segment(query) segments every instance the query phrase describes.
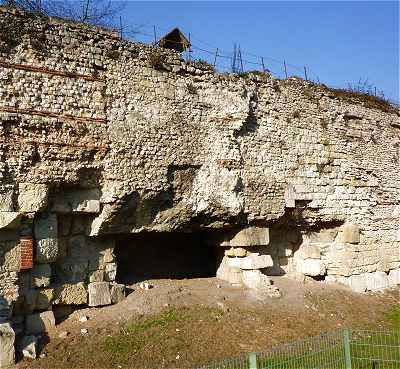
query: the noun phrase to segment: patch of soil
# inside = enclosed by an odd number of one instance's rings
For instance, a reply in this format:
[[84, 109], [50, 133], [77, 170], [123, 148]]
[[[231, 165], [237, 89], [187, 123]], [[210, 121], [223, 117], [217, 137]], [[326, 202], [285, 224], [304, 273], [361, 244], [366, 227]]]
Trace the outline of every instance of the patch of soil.
[[[248, 289], [233, 287], [227, 283], [214, 278], [182, 280], [148, 280], [154, 287], [149, 290], [141, 290], [138, 285], [131, 285], [133, 292], [122, 302], [116, 305], [100, 308], [88, 308], [76, 311], [49, 333], [49, 342], [43, 349], [44, 358], [32, 362], [24, 360], [18, 364], [19, 369], [33, 368], [186, 368], [199, 366], [210, 361], [240, 355], [252, 351], [262, 351], [273, 345], [315, 335], [347, 326], [355, 328], [367, 327], [380, 328], [388, 325], [387, 314], [399, 305], [399, 289], [375, 294], [356, 294], [339, 285], [328, 285], [311, 280], [303, 283], [280, 277], [273, 280], [280, 289], [283, 297], [274, 299]], [[90, 319], [86, 322], [78, 321], [80, 316], [86, 316]], [[69, 332], [67, 337], [59, 338], [60, 332]], [[86, 328], [89, 333], [82, 335], [81, 328]]]

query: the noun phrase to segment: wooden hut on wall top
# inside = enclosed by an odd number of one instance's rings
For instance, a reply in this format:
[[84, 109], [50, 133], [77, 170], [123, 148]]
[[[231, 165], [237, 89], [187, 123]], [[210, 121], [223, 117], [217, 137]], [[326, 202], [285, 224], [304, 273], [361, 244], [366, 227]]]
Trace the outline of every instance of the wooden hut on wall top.
[[178, 28], [175, 28], [166, 35], [160, 39], [158, 43], [160, 47], [175, 50], [181, 53], [182, 52], [186, 50], [191, 46], [189, 41], [184, 35]]

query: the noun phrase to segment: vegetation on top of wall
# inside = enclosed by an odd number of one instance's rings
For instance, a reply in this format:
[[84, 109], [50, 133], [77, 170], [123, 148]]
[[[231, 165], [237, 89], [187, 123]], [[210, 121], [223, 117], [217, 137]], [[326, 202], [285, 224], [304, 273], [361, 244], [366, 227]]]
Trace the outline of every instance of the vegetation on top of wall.
[[325, 88], [332, 93], [333, 97], [353, 103], [357, 104], [361, 104], [366, 107], [381, 110], [388, 113], [395, 113], [399, 114], [399, 109], [394, 106], [388, 101], [384, 97], [378, 96], [373, 95], [362, 91], [357, 91], [350, 88], [344, 89], [340, 89], [330, 88], [324, 85], [321, 85]]
[[[348, 84], [347, 88], [333, 88], [326, 85], [310, 81], [306, 81], [300, 77], [295, 76], [282, 81], [280, 82], [285, 84], [308, 83], [309, 88], [302, 89], [305, 95], [310, 98], [313, 94], [318, 95], [318, 89], [325, 95], [329, 97], [334, 98], [354, 104], [359, 104], [366, 107], [374, 109], [378, 109], [384, 112], [390, 113], [394, 113], [400, 116], [400, 109], [389, 102], [384, 96], [382, 92], [378, 94], [375, 93], [375, 88], [366, 81], [362, 82], [361, 80], [356, 84]], [[314, 91], [312, 87], [316, 88]]]
[[166, 55], [162, 53], [160, 49], [154, 49], [149, 55], [148, 53], [147, 59], [149, 66], [157, 70], [168, 70], [167, 66], [168, 66]]
[[192, 62], [192, 63], [195, 68], [198, 68], [204, 70], [215, 71], [215, 67], [206, 61], [201, 59], [199, 59]]
[[36, 51], [44, 53], [46, 37], [42, 28], [38, 26], [37, 20], [39, 16], [26, 12], [27, 13], [22, 13], [17, 17], [4, 17], [0, 25], [0, 52], [4, 53], [8, 53], [22, 43], [27, 35], [28, 36], [30, 47]]

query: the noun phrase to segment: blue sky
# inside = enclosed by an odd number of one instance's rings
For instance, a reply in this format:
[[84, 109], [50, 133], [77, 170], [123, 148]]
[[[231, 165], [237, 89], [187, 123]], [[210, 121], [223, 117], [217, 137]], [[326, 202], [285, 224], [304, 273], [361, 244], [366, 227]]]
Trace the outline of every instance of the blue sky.
[[[278, 76], [283, 77], [283, 59], [287, 62], [289, 74], [304, 75], [303, 66], [307, 66], [311, 78], [335, 87], [345, 86], [349, 83], [357, 84], [360, 78], [368, 81], [390, 99], [399, 102], [399, 3], [382, 1], [235, 1], [129, 1], [123, 13], [124, 24], [139, 28], [143, 34], [135, 36], [139, 41], [152, 42], [154, 24], [158, 38], [177, 25], [187, 36], [190, 32], [194, 56], [213, 61], [216, 48], [227, 57], [232, 53], [234, 43], [240, 44], [245, 69], [261, 69], [258, 65], [249, 63], [261, 63], [260, 56], [264, 56], [264, 65]], [[218, 58], [217, 63], [220, 69], [228, 69], [231, 61], [227, 58]]]

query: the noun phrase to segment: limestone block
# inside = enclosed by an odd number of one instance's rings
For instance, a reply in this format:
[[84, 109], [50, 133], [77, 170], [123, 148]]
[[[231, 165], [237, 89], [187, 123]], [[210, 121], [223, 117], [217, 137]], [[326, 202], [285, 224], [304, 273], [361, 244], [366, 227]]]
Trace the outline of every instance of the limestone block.
[[115, 280], [117, 271], [117, 264], [115, 263], [109, 263], [105, 265], [105, 279], [106, 281], [111, 282]]
[[88, 300], [88, 294], [84, 283], [80, 282], [75, 284], [64, 284], [54, 289], [54, 297], [53, 304], [68, 305], [80, 305], [87, 304]]
[[15, 337], [15, 333], [10, 324], [11, 323], [0, 323], [0, 368], [8, 368], [14, 365], [15, 357], [15, 351], [14, 347]]
[[25, 323], [25, 328], [27, 333], [34, 335], [40, 334], [44, 332], [48, 332], [50, 330], [55, 327], [55, 319], [53, 311], [44, 311], [46, 312], [37, 313], [26, 316]]
[[399, 228], [396, 233], [396, 241], [399, 242], [400, 242], [400, 228]]
[[227, 239], [220, 243], [220, 246], [231, 247], [241, 247], [260, 246], [269, 244], [269, 228], [263, 227], [264, 228], [258, 227], [249, 227], [244, 229], [243, 229], [236, 233], [231, 238]]
[[284, 195], [285, 202], [285, 206], [288, 208], [295, 208], [295, 204], [296, 196], [295, 190], [293, 186], [289, 185], [286, 189]]
[[111, 304], [111, 300], [110, 287], [108, 282], [92, 282], [94, 283], [89, 283], [88, 287], [89, 299], [89, 306], [100, 306], [109, 305]]
[[300, 247], [300, 248], [296, 253], [296, 257], [297, 255], [305, 259], [320, 259], [321, 257], [320, 247], [318, 245], [314, 244], [305, 244]]
[[72, 257], [68, 257], [63, 260], [56, 263], [57, 269], [57, 274], [62, 282], [72, 283], [83, 282], [86, 280], [88, 272], [88, 261], [84, 259], [83, 260], [78, 258]]
[[38, 263], [51, 263], [56, 261], [57, 259], [59, 250], [58, 245], [58, 240], [56, 239], [41, 239], [36, 241], [36, 246], [35, 261]]
[[349, 287], [354, 291], [360, 293], [362, 293], [366, 291], [367, 289], [367, 284], [366, 275], [364, 274], [360, 274], [358, 275], [353, 275], [348, 278], [347, 277]]
[[63, 213], [75, 212], [88, 213], [100, 213], [100, 201], [99, 201], [101, 194], [98, 189], [89, 189], [87, 190], [74, 190], [63, 193], [57, 194], [53, 206], [52, 210], [56, 212]]
[[112, 263], [115, 259], [114, 253], [112, 248], [109, 248], [102, 251], [103, 259], [103, 263]]
[[0, 242], [0, 272], [6, 271], [11, 272], [13, 271], [17, 273], [20, 269], [21, 263], [21, 250], [16, 241], [10, 241], [6, 242]]
[[126, 295], [126, 290], [125, 285], [121, 284], [112, 284], [111, 287], [111, 300], [113, 304], [119, 303], [120, 302], [125, 299]]
[[232, 248], [225, 250], [224, 253], [225, 256], [235, 257], [236, 255], [234, 253], [234, 249], [232, 246]]
[[399, 269], [390, 270], [390, 271], [388, 275], [389, 286], [391, 286], [392, 287], [400, 284], [400, 269]]
[[48, 189], [47, 185], [43, 184], [25, 183], [19, 183], [18, 207], [20, 212], [34, 212], [42, 210], [46, 207], [48, 198]]
[[317, 259], [306, 259], [301, 262], [301, 273], [302, 273], [309, 276], [313, 276], [324, 275], [326, 272], [326, 268], [324, 264], [321, 260]]
[[92, 282], [103, 282], [105, 280], [104, 271], [105, 270], [97, 270], [90, 273], [89, 281]]
[[243, 282], [244, 285], [249, 288], [256, 289], [260, 289], [265, 287], [271, 284], [271, 282], [269, 278], [258, 270], [243, 270], [242, 274]]
[[0, 212], [11, 212], [14, 210], [13, 197], [13, 189], [9, 189], [11, 190], [8, 190], [0, 192]]
[[35, 359], [37, 358], [38, 348], [38, 337], [31, 335], [27, 336], [25, 336], [20, 339], [17, 344], [18, 351], [23, 355], [23, 357], [31, 359]]
[[360, 242], [360, 230], [358, 226], [358, 225], [351, 224], [347, 224], [347, 225], [342, 226], [341, 231], [342, 229], [342, 242], [356, 244]]
[[232, 269], [228, 266], [226, 261], [227, 257], [223, 257], [218, 267], [217, 266], [216, 276], [217, 278], [228, 281], [230, 276], [230, 269]]
[[373, 273], [366, 273], [366, 278], [367, 290], [373, 291], [382, 290], [389, 287], [389, 280], [387, 274], [384, 272], [377, 271]]
[[36, 264], [33, 269], [32, 272], [32, 279], [33, 287], [46, 287], [50, 284], [51, 272], [51, 268], [49, 264]]
[[225, 256], [238, 257], [245, 257], [247, 253], [247, 252], [244, 248], [238, 247], [233, 247], [224, 251]]
[[18, 229], [19, 225], [20, 225], [21, 213], [17, 212], [0, 212], [0, 229]]
[[242, 270], [238, 268], [229, 268], [228, 278], [227, 281], [233, 285], [235, 286], [239, 286], [243, 284]]
[[273, 266], [273, 261], [271, 255], [263, 255], [251, 254], [251, 255], [244, 257], [237, 258], [237, 257], [232, 258], [228, 257], [227, 262], [228, 266], [247, 270], [252, 269], [260, 269], [269, 267]]
[[43, 215], [39, 217], [35, 220], [34, 227], [34, 233], [36, 240], [36, 257], [35, 259], [37, 263], [49, 263], [54, 262], [57, 258], [58, 254], [57, 225], [57, 216], [54, 214], [49, 214], [47, 215]]

